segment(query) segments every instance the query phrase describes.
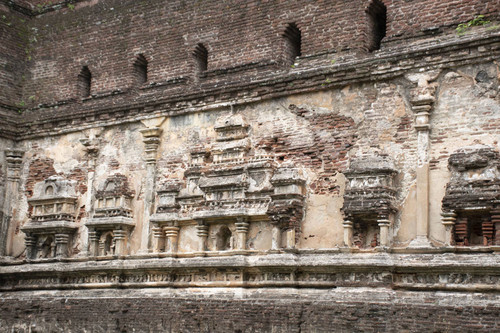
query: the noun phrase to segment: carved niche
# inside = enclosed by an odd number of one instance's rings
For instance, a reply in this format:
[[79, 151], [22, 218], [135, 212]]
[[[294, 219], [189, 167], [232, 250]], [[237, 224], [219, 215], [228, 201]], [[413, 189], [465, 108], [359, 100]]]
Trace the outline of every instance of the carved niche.
[[93, 216], [86, 224], [89, 230], [89, 256], [128, 255], [127, 244], [131, 231], [134, 227], [135, 223], [132, 217], [132, 199], [135, 193], [129, 187], [127, 177], [121, 174], [116, 174], [107, 178], [100, 190], [97, 191], [95, 195], [94, 212]]
[[271, 155], [253, 155], [249, 135], [250, 127], [241, 115], [232, 113], [217, 119], [214, 128], [217, 136], [215, 143], [207, 147], [198, 147], [190, 152], [191, 164], [185, 172], [185, 181], [168, 181], [157, 193], [159, 198], [155, 214], [151, 217], [154, 227], [154, 252], [176, 253], [179, 231], [184, 225], [196, 224], [198, 242], [197, 251], [204, 251], [208, 249], [216, 251], [235, 250], [242, 251], [247, 250], [247, 234], [251, 223], [257, 221], [265, 221], [273, 226], [273, 248], [281, 248], [285, 242], [281, 242], [281, 234], [288, 233], [294, 237], [288, 237], [285, 247], [293, 247], [300, 230], [300, 223], [303, 218], [305, 182], [301, 174], [295, 168], [279, 168]]
[[77, 197], [75, 190], [76, 182], [64, 179], [58, 176], [53, 176], [34, 185], [34, 196], [27, 201], [32, 208], [32, 212], [31, 217], [27, 224], [20, 229], [25, 233], [26, 255], [28, 259], [34, 259], [58, 257], [66, 257], [71, 255], [71, 249], [74, 233], [79, 228], [75, 221], [77, 213], [76, 208]]
[[499, 152], [492, 147], [483, 145], [476, 145], [462, 148], [451, 154], [448, 163], [448, 168], [452, 174], [446, 188], [446, 192], [442, 202], [442, 221], [446, 229], [446, 245], [468, 246], [473, 245], [500, 245], [500, 163]]
[[350, 168], [344, 173], [347, 179], [344, 197], [343, 213], [345, 217], [344, 222], [344, 244], [349, 247], [356, 246], [362, 248], [367, 247], [390, 246], [389, 232], [396, 210], [396, 192], [394, 178], [397, 173], [393, 161], [387, 156], [366, 156], [351, 161]]

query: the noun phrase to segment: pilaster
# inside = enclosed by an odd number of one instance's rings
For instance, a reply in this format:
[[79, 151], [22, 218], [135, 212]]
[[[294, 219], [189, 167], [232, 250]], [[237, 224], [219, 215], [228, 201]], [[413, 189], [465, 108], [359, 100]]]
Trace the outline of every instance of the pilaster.
[[170, 254], [174, 254], [177, 252], [178, 246], [178, 237], [180, 228], [174, 223], [175, 224], [167, 226], [164, 228], [166, 239], [165, 252], [169, 253]]
[[280, 223], [272, 223], [272, 239], [271, 250], [279, 250], [281, 247], [281, 228], [279, 224]]
[[208, 225], [203, 220], [199, 220], [197, 221], [198, 225], [196, 227], [197, 231], [198, 241], [198, 252], [202, 252], [206, 251], [206, 244], [208, 236]]
[[390, 245], [389, 229], [390, 227], [391, 222], [388, 217], [390, 216], [386, 213], [380, 213], [378, 217], [377, 221], [379, 228], [379, 245], [382, 247], [386, 247]]
[[349, 217], [343, 221], [344, 235], [344, 246], [348, 247], [352, 247], [353, 245], [353, 223], [352, 218], [349, 218]]
[[56, 253], [56, 257], [68, 257], [70, 235], [62, 233], [56, 233], [55, 236]]
[[0, 256], [11, 255], [11, 251], [14, 234], [16, 228], [13, 224], [13, 213], [12, 209], [14, 206], [18, 196], [19, 190], [19, 182], [21, 173], [24, 151], [19, 149], [7, 149], [5, 152], [7, 171], [6, 169], [6, 174], [5, 195], [3, 205], [3, 210], [4, 214], [0, 225]]
[[153, 236], [152, 241], [152, 251], [155, 253], [159, 253], [163, 251], [164, 247], [165, 240], [163, 227], [158, 225], [154, 225], [152, 229]]
[[35, 236], [31, 234], [26, 234], [25, 238], [26, 254], [26, 258], [29, 259], [34, 259], [36, 255], [36, 242], [37, 240]]
[[445, 246], [450, 246], [454, 244], [453, 235], [453, 230], [456, 220], [456, 214], [453, 212], [444, 212], [440, 215], [442, 216], [441, 221], [445, 228]]
[[415, 113], [415, 122], [414, 127], [417, 132], [417, 155], [416, 178], [416, 236], [410, 244], [410, 247], [431, 247], [432, 245], [428, 239], [429, 223], [429, 168], [430, 132], [431, 128], [430, 121], [430, 116], [432, 112], [435, 101], [435, 95], [437, 84], [431, 82], [437, 78], [439, 72], [434, 72], [430, 73], [422, 73], [407, 76], [410, 81], [414, 82], [417, 86], [412, 89], [410, 102], [412, 111]]
[[92, 230], [88, 232], [89, 240], [89, 255], [92, 256], [98, 256], [99, 254], [99, 234], [96, 230]]
[[144, 205], [143, 223], [141, 233], [141, 241], [139, 253], [149, 253], [151, 228], [150, 223], [150, 216], [152, 215], [154, 207], [154, 198], [156, 178], [156, 172], [157, 152], [160, 142], [160, 137], [162, 133], [162, 129], [158, 127], [153, 127], [140, 130], [140, 131], [143, 136], [143, 141], [145, 145], [145, 153], [146, 171]]
[[126, 243], [127, 231], [125, 230], [120, 229], [116, 229], [114, 230], [113, 231], [113, 235], [115, 243], [115, 255], [120, 256], [126, 255]]
[[236, 223], [235, 222], [237, 236], [237, 240], [236, 249], [239, 250], [246, 250], [247, 235], [249, 228], [248, 218], [246, 217], [238, 217]]
[[[87, 176], [87, 189], [85, 207], [86, 218], [91, 218], [94, 196], [94, 191], [95, 169], [97, 160], [99, 153], [99, 147], [100, 143], [99, 138], [102, 131], [102, 127], [96, 130], [91, 130], [87, 138], [81, 139], [80, 142], [84, 147], [85, 156], [87, 160], [88, 167]], [[83, 250], [79, 253], [79, 256], [85, 257], [89, 255], [94, 256], [98, 255], [98, 248], [91, 249], [89, 248], [95, 246], [95, 244], [91, 244], [90, 233], [88, 233], [88, 238], [82, 233], [82, 246]], [[85, 232], [88, 229], [84, 229]]]
[[500, 208], [497, 208], [491, 211], [491, 222], [493, 223], [495, 230], [495, 236], [494, 240], [495, 245], [500, 245]]

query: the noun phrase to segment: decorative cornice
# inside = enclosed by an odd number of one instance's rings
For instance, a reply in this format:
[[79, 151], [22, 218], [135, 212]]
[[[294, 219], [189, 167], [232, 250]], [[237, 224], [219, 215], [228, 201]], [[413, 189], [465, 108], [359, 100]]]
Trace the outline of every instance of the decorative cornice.
[[245, 256], [190, 258], [182, 258], [106, 260], [73, 262], [63, 259], [45, 263], [3, 266], [0, 275], [0, 291], [66, 289], [172, 287], [307, 287], [321, 288], [350, 287], [381, 287], [397, 289], [422, 290], [469, 291], [500, 291], [500, 264], [495, 255], [485, 257], [485, 255], [431, 254], [412, 255], [383, 253], [364, 255], [342, 254], [338, 252], [334, 254], [319, 253], [301, 254], [286, 253], [255, 256], [250, 260]]

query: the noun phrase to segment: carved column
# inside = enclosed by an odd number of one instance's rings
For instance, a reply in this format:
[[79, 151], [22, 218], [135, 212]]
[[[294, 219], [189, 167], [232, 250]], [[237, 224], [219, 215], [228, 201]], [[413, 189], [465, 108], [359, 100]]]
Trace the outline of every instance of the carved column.
[[206, 243], [208, 236], [208, 227], [203, 220], [198, 220], [198, 225], [196, 226], [198, 238], [199, 238], [198, 249], [199, 252], [203, 252], [206, 251]]
[[456, 239], [457, 245], [467, 246], [469, 245], [468, 234], [468, 221], [467, 217], [462, 216], [462, 217], [457, 218], [455, 226], [455, 233], [454, 238]]
[[34, 235], [30, 234], [26, 234], [25, 238], [26, 254], [26, 258], [29, 259], [34, 259], [36, 255], [36, 247], [37, 239]]
[[441, 221], [445, 228], [445, 246], [450, 246], [454, 244], [454, 240], [453, 229], [455, 224], [456, 218], [456, 214], [453, 212], [444, 212], [440, 215], [442, 216]]
[[487, 215], [482, 217], [481, 226], [483, 238], [483, 246], [493, 245], [494, 243], [494, 225], [490, 218], [491, 217]]
[[5, 152], [7, 167], [7, 174], [5, 188], [5, 195], [3, 205], [3, 213], [2, 221], [0, 221], [0, 256], [11, 255], [13, 238], [16, 226], [14, 226], [12, 221], [13, 217], [13, 208], [16, 204], [19, 190], [19, 181], [21, 172], [22, 162], [24, 151], [17, 149], [7, 149]]
[[178, 227], [176, 223], [173, 224], [166, 227], [165, 228], [165, 234], [167, 242], [165, 247], [165, 251], [170, 254], [173, 254], [177, 252], [178, 244], [178, 236], [180, 228]]
[[272, 239], [271, 250], [279, 250], [281, 247], [281, 228], [279, 225], [279, 223], [272, 223]]
[[152, 229], [153, 235], [152, 244], [152, 248], [154, 253], [159, 253], [163, 251], [165, 240], [163, 227], [156, 224], [155, 224]]
[[122, 255], [126, 255], [126, 244], [127, 230], [117, 229], [113, 230], [113, 234], [115, 245], [115, 255], [122, 256]]
[[150, 223], [150, 217], [153, 212], [154, 206], [154, 198], [156, 178], [156, 172], [157, 152], [160, 142], [160, 136], [162, 132], [162, 129], [157, 127], [153, 127], [140, 130], [143, 136], [143, 141], [145, 144], [145, 155], [146, 169], [147, 173], [145, 183], [144, 211], [141, 238], [140, 253], [148, 253], [149, 249]]
[[105, 246], [105, 240], [99, 240], [98, 253], [98, 255], [102, 256], [106, 255]]
[[415, 114], [415, 128], [418, 136], [417, 151], [416, 188], [416, 197], [417, 201], [416, 208], [416, 238], [410, 243], [410, 247], [428, 247], [432, 246], [428, 238], [429, 222], [429, 149], [430, 125], [429, 118], [435, 102], [436, 83], [429, 83], [436, 78], [438, 73], [423, 73], [423, 74], [408, 75], [409, 80], [417, 83], [417, 87], [411, 91], [411, 99], [410, 101], [412, 110]]
[[497, 208], [491, 211], [491, 221], [493, 224], [495, 228], [495, 233], [494, 244], [496, 245], [500, 245], [500, 208]]
[[286, 248], [291, 249], [295, 248], [296, 244], [296, 234], [295, 229], [288, 229], [286, 232]]
[[248, 218], [246, 217], [239, 217], [238, 216], [236, 224], [235, 222], [237, 236], [237, 240], [236, 249], [239, 250], [246, 250], [247, 236], [248, 231], [249, 227]]
[[379, 244], [381, 247], [385, 247], [389, 246], [389, 229], [391, 221], [388, 218], [388, 213], [380, 213], [378, 217], [377, 221], [379, 228]]
[[88, 232], [89, 236], [89, 255], [92, 256], [98, 256], [99, 254], [99, 234], [96, 230], [92, 230]]
[[344, 220], [343, 224], [344, 230], [344, 246], [348, 247], [352, 247], [353, 245], [353, 224], [352, 217], [349, 217], [349, 216]]
[[68, 244], [69, 246], [70, 235], [66, 234], [55, 234], [56, 255], [56, 257], [67, 257], [68, 255], [69, 249]]

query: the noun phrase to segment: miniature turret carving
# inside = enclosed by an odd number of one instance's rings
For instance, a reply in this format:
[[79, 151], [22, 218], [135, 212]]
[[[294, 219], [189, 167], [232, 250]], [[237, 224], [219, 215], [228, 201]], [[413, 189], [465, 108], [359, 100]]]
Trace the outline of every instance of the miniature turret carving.
[[91, 256], [120, 255], [124, 255], [128, 254], [127, 247], [127, 242], [131, 231], [134, 227], [135, 223], [132, 217], [132, 201], [134, 194], [130, 189], [126, 176], [120, 174], [116, 174], [106, 179], [100, 190], [97, 191], [95, 196], [94, 215], [86, 224], [89, 229], [89, 252]]
[[391, 242], [389, 234], [393, 218], [396, 211], [396, 192], [394, 178], [397, 172], [391, 159], [386, 156], [365, 156], [351, 161], [350, 167], [345, 174], [347, 179], [344, 199], [343, 212], [345, 216], [344, 225], [344, 245], [350, 247], [354, 246], [361, 247], [389, 246]]
[[32, 212], [31, 217], [27, 224], [20, 229], [26, 234], [25, 242], [26, 246], [26, 257], [29, 259], [36, 259], [58, 257], [67, 257], [71, 255], [71, 247], [73, 240], [73, 236], [78, 227], [75, 221], [77, 212], [76, 207], [77, 198], [75, 190], [76, 182], [64, 179], [58, 176], [53, 176], [43, 181], [35, 184], [33, 197], [28, 200], [28, 202], [32, 208]]
[[481, 245], [485, 246], [500, 244], [500, 220], [498, 219], [500, 208], [500, 153], [492, 147], [483, 145], [476, 145], [459, 149], [450, 155], [448, 167], [451, 172], [451, 178], [446, 188], [446, 193], [442, 203], [443, 215], [442, 221], [446, 229], [446, 245], [456, 245], [460, 246]]
[[[247, 250], [248, 233], [254, 221], [266, 221], [276, 229], [272, 248], [293, 247], [300, 232], [300, 226], [304, 214], [305, 184], [304, 178], [296, 168], [278, 168], [272, 156], [264, 155], [257, 155], [251, 150], [250, 127], [241, 115], [231, 113], [217, 119], [214, 128], [217, 135], [216, 142], [209, 146], [197, 147], [190, 152], [190, 167], [184, 172], [185, 182], [169, 180], [157, 193], [159, 200], [155, 213], [151, 218], [154, 236], [153, 247], [155, 252], [176, 253], [179, 231], [183, 226], [195, 225], [199, 240], [198, 251], [242, 251]], [[287, 243], [280, 241], [281, 234], [287, 232]]]

